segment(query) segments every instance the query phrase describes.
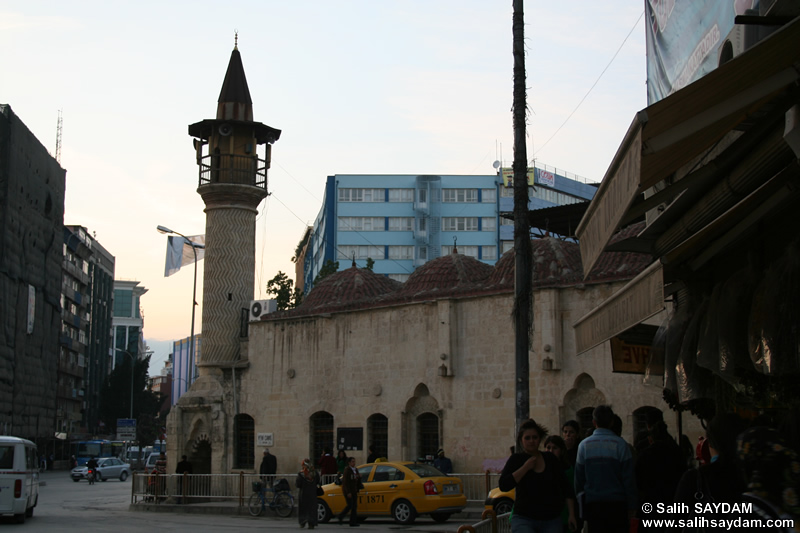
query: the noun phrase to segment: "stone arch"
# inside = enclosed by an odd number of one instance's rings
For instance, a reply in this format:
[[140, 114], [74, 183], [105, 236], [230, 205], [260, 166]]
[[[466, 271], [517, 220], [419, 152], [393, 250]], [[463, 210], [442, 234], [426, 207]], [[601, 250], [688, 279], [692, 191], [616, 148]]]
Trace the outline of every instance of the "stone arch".
[[194, 474], [211, 474], [211, 470], [212, 450], [211, 437], [209, 433], [208, 426], [202, 416], [197, 416], [190, 424], [191, 429], [184, 453], [188, 458], [192, 465]]
[[[414, 395], [407, 401], [402, 420], [402, 426], [403, 460], [416, 460], [419, 455], [419, 421], [421, 415], [428, 414], [435, 416], [438, 422], [438, 442], [442, 443], [442, 411], [436, 398], [430, 395], [429, 389], [423, 382], [415, 386]], [[423, 420], [429, 420], [429, 417], [423, 417]]]
[[561, 411], [562, 417], [560, 424], [563, 424], [567, 420], [579, 418], [578, 413], [583, 409], [589, 407], [593, 408], [599, 405], [606, 404], [606, 397], [603, 392], [596, 388], [593, 378], [588, 373], [581, 373], [576, 378], [571, 389], [565, 394]]

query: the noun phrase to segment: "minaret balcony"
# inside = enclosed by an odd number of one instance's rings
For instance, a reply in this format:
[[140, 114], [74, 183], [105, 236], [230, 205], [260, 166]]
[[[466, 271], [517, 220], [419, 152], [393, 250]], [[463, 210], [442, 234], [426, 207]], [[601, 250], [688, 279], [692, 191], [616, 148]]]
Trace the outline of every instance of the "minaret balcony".
[[199, 186], [211, 184], [228, 184], [247, 185], [267, 190], [267, 170], [269, 166], [267, 161], [251, 155], [217, 154], [203, 156], [199, 161]]

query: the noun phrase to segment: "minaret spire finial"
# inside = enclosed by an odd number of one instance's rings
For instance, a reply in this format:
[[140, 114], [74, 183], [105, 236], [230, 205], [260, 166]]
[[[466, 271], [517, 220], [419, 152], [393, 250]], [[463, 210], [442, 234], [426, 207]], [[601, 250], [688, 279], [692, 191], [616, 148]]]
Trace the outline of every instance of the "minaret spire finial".
[[235, 44], [234, 49], [237, 50], [238, 50], [238, 30], [235, 30]]

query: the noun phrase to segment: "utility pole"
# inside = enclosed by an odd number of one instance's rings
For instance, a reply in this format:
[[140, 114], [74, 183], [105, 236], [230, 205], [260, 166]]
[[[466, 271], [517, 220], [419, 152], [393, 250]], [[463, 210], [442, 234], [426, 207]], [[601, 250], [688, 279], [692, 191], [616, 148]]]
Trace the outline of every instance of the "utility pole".
[[527, 179], [528, 169], [526, 143], [526, 119], [527, 115], [523, 0], [513, 0], [513, 20], [512, 24], [514, 68], [513, 97], [514, 155], [512, 167], [514, 184], [514, 237], [515, 259], [515, 296], [514, 301], [515, 347], [516, 415], [515, 437], [521, 424], [530, 417], [529, 345], [532, 334], [532, 310], [533, 306], [530, 228], [528, 216], [528, 186]]

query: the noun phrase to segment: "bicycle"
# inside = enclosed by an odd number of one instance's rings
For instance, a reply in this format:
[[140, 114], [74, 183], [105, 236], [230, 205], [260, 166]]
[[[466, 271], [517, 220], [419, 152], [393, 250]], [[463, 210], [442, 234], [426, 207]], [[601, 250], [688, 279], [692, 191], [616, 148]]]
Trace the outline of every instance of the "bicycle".
[[[294, 499], [290, 491], [278, 491], [273, 487], [268, 488], [261, 482], [253, 482], [253, 493], [249, 500], [249, 511], [252, 516], [260, 516], [264, 510], [268, 507], [274, 511], [279, 517], [290, 517], [294, 504]], [[272, 493], [272, 498], [268, 497], [267, 493]], [[288, 488], [288, 481], [286, 485]]]

